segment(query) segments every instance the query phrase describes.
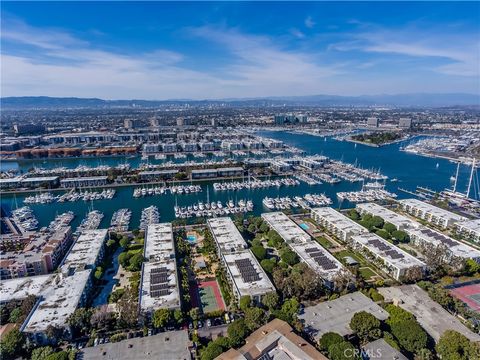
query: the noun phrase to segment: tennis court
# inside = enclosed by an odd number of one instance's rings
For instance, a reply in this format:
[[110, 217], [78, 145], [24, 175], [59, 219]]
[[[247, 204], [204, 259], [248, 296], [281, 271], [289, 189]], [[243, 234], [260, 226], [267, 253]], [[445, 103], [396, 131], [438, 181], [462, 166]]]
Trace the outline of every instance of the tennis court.
[[200, 282], [196, 287], [195, 296], [191, 297], [194, 301], [194, 305], [201, 308], [202, 312], [206, 313], [218, 310], [225, 310], [225, 305], [218, 285], [217, 281], [213, 280], [213, 281]]
[[450, 291], [451, 295], [455, 297], [468, 305], [468, 307], [475, 311], [480, 311], [480, 284], [472, 284], [474, 285], [469, 285], [461, 287], [455, 288]]

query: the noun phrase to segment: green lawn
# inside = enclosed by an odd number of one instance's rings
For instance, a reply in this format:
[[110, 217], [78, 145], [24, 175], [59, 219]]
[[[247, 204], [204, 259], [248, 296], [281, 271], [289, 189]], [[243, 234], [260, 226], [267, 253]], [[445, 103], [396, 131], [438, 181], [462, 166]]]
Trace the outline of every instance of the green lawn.
[[364, 268], [360, 268], [359, 271], [362, 276], [365, 280], [369, 280], [372, 277], [378, 275], [373, 271], [369, 268], [365, 267]]
[[324, 248], [328, 249], [333, 247], [333, 245], [329, 240], [324, 237], [317, 237], [316, 239], [318, 243], [320, 243]]
[[365, 260], [361, 257], [353, 252], [349, 250], [343, 250], [339, 252], [333, 254], [337, 259], [343, 262], [344, 261], [344, 257], [349, 256], [356, 260], [359, 264], [364, 265], [366, 265]]

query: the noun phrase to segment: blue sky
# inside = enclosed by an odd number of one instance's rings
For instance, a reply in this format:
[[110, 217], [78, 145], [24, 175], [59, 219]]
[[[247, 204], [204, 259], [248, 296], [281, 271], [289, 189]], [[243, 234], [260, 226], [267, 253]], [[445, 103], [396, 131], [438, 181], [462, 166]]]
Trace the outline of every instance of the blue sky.
[[480, 93], [480, 2], [226, 2], [134, 2], [2, 2], [1, 49], [2, 96], [29, 96], [34, 95], [96, 97], [107, 99], [161, 99], [184, 98], [196, 99], [326, 94], [349, 95], [420, 92], [444, 93], [449, 92]]

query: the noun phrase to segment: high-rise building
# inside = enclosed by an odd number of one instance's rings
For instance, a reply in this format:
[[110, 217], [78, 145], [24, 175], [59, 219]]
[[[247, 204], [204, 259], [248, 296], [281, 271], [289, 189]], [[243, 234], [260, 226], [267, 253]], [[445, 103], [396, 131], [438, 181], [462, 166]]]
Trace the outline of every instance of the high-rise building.
[[158, 127], [160, 123], [159, 121], [160, 120], [155, 117], [152, 117], [150, 120], [150, 125], [153, 127]]
[[378, 118], [374, 117], [371, 117], [367, 118], [367, 126], [372, 127], [378, 127], [379, 123]]
[[41, 124], [33, 124], [29, 123], [31, 124], [16, 124], [13, 126], [15, 134], [18, 135], [30, 134], [41, 133], [45, 132], [45, 126]]
[[411, 118], [400, 118], [399, 121], [399, 125], [397, 125], [401, 128], [403, 128], [407, 129], [411, 128], [412, 124], [412, 122]]
[[136, 119], [125, 119], [124, 122], [124, 127], [127, 129], [133, 129], [137, 128], [141, 126], [141, 124], [140, 120]]

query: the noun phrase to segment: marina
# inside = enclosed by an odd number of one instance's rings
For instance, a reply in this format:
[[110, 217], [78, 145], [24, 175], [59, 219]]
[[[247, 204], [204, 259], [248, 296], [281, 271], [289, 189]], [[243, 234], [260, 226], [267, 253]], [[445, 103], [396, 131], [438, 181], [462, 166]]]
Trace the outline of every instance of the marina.
[[110, 227], [111, 230], [117, 232], [124, 232], [128, 231], [131, 217], [132, 213], [131, 210], [130, 210], [126, 208], [122, 208], [114, 212], [114, 213], [111, 220]]
[[107, 189], [100, 191], [75, 191], [73, 188], [72, 190], [61, 195], [56, 195], [56, 196], [49, 192], [40, 193], [30, 196], [25, 197], [23, 201], [25, 205], [26, 204], [49, 204], [53, 202], [65, 202], [86, 201], [103, 200], [107, 200], [111, 199], [115, 196], [116, 190], [112, 189]]
[[23, 233], [37, 229], [39, 227], [39, 223], [34, 214], [33, 210], [29, 207], [25, 206], [12, 211], [11, 219], [19, 229], [21, 233]]
[[244, 189], [261, 189], [273, 187], [290, 186], [296, 186], [301, 183], [297, 180], [289, 178], [280, 178], [282, 179], [268, 180], [252, 180], [240, 182], [236, 181], [228, 182], [217, 182], [213, 183], [213, 187], [215, 191], [236, 191]]
[[101, 222], [104, 217], [103, 213], [97, 210], [91, 210], [87, 215], [82, 221], [76, 230], [75, 234], [80, 235], [83, 231], [88, 230], [94, 230], [98, 228], [99, 228]]
[[296, 196], [292, 198], [288, 196], [284, 197], [280, 197], [274, 198], [265, 197], [262, 201], [264, 207], [270, 210], [280, 210], [300, 208], [307, 210], [311, 209], [313, 207], [326, 206], [332, 204], [332, 200], [323, 194], [307, 194], [302, 197], [300, 196]]
[[169, 193], [172, 194], [193, 194], [197, 193], [202, 192], [201, 186], [197, 185], [179, 185], [175, 186], [157, 186], [147, 187], [135, 188], [133, 192], [133, 197], [137, 198], [149, 196], [164, 195]]
[[69, 226], [75, 217], [75, 214], [71, 211], [67, 211], [69, 212], [66, 212], [56, 216], [54, 220], [49, 224], [48, 229], [51, 231], [56, 231], [67, 226]]
[[[400, 151], [401, 143], [375, 148], [362, 146], [355, 148], [353, 143], [337, 141], [330, 137], [325, 138], [314, 136], [277, 131], [275, 132], [262, 132], [261, 135], [280, 140], [289, 145], [302, 148], [308, 156], [324, 155], [335, 161], [353, 164], [364, 169], [382, 169], [382, 173], [392, 180], [385, 182], [385, 191], [396, 193], [400, 199], [411, 195], [397, 189], [399, 188], [414, 192], [419, 185], [440, 192], [451, 185], [450, 178], [456, 174], [457, 164], [447, 160], [424, 157]], [[161, 204], [157, 196], [147, 196], [139, 198], [133, 198], [134, 185], [117, 187], [115, 195], [112, 199], [94, 200], [95, 208], [105, 214], [101, 227], [109, 227], [112, 214], [121, 207], [131, 209], [131, 228], [136, 228], [140, 222], [142, 211], [145, 207], [156, 206], [161, 209], [162, 221], [176, 220], [174, 206], [187, 207], [199, 201], [207, 202], [206, 192], [210, 190], [210, 200], [224, 204], [232, 198], [231, 191], [215, 191], [211, 181], [198, 181], [194, 184], [200, 186], [203, 191], [189, 196], [167, 193], [161, 196]], [[327, 163], [325, 167], [305, 172], [311, 177], [318, 178], [323, 184], [309, 185], [303, 182], [295, 186], [276, 186], [265, 188], [236, 190], [234, 199], [250, 199], [254, 204], [252, 214], [257, 215], [266, 210], [261, 201], [266, 198], [303, 196], [309, 193], [323, 193], [333, 200], [332, 206], [344, 208], [351, 207], [355, 204], [338, 198], [337, 193], [341, 192], [362, 191], [362, 181], [349, 182], [341, 179]], [[91, 201], [82, 201], [28, 204], [34, 210], [40, 226], [48, 226], [58, 213], [72, 211], [77, 215], [71, 224], [75, 229], [91, 205]], [[140, 166], [140, 157], [112, 157], [110, 158], [72, 159], [64, 160], [50, 159], [41, 165], [47, 168], [52, 165], [69, 164], [74, 168], [80, 165], [91, 166], [105, 165], [114, 166], [128, 162], [134, 168]], [[16, 208], [28, 196], [25, 194], [4, 194], [1, 201], [3, 210], [8, 212]], [[472, 167], [461, 165], [459, 169], [457, 191], [466, 191]], [[22, 161], [22, 167], [32, 167], [34, 160]], [[382, 180], [371, 180], [371, 182], [383, 182]], [[100, 190], [89, 189], [89, 191], [104, 191]], [[373, 174], [379, 170], [372, 170]], [[396, 161], [392, 162], [393, 157]]]
[[154, 224], [158, 224], [160, 221], [160, 214], [157, 206], [150, 206], [142, 210], [140, 221], [140, 226], [138, 227], [142, 230], [147, 230], [148, 226]]
[[221, 201], [213, 202], [208, 202], [204, 203], [200, 201], [191, 205], [181, 207], [175, 206], [175, 217], [183, 219], [194, 217], [212, 217], [225, 216], [254, 211], [254, 203], [250, 200], [242, 200], [237, 201], [229, 200], [223, 204]]

